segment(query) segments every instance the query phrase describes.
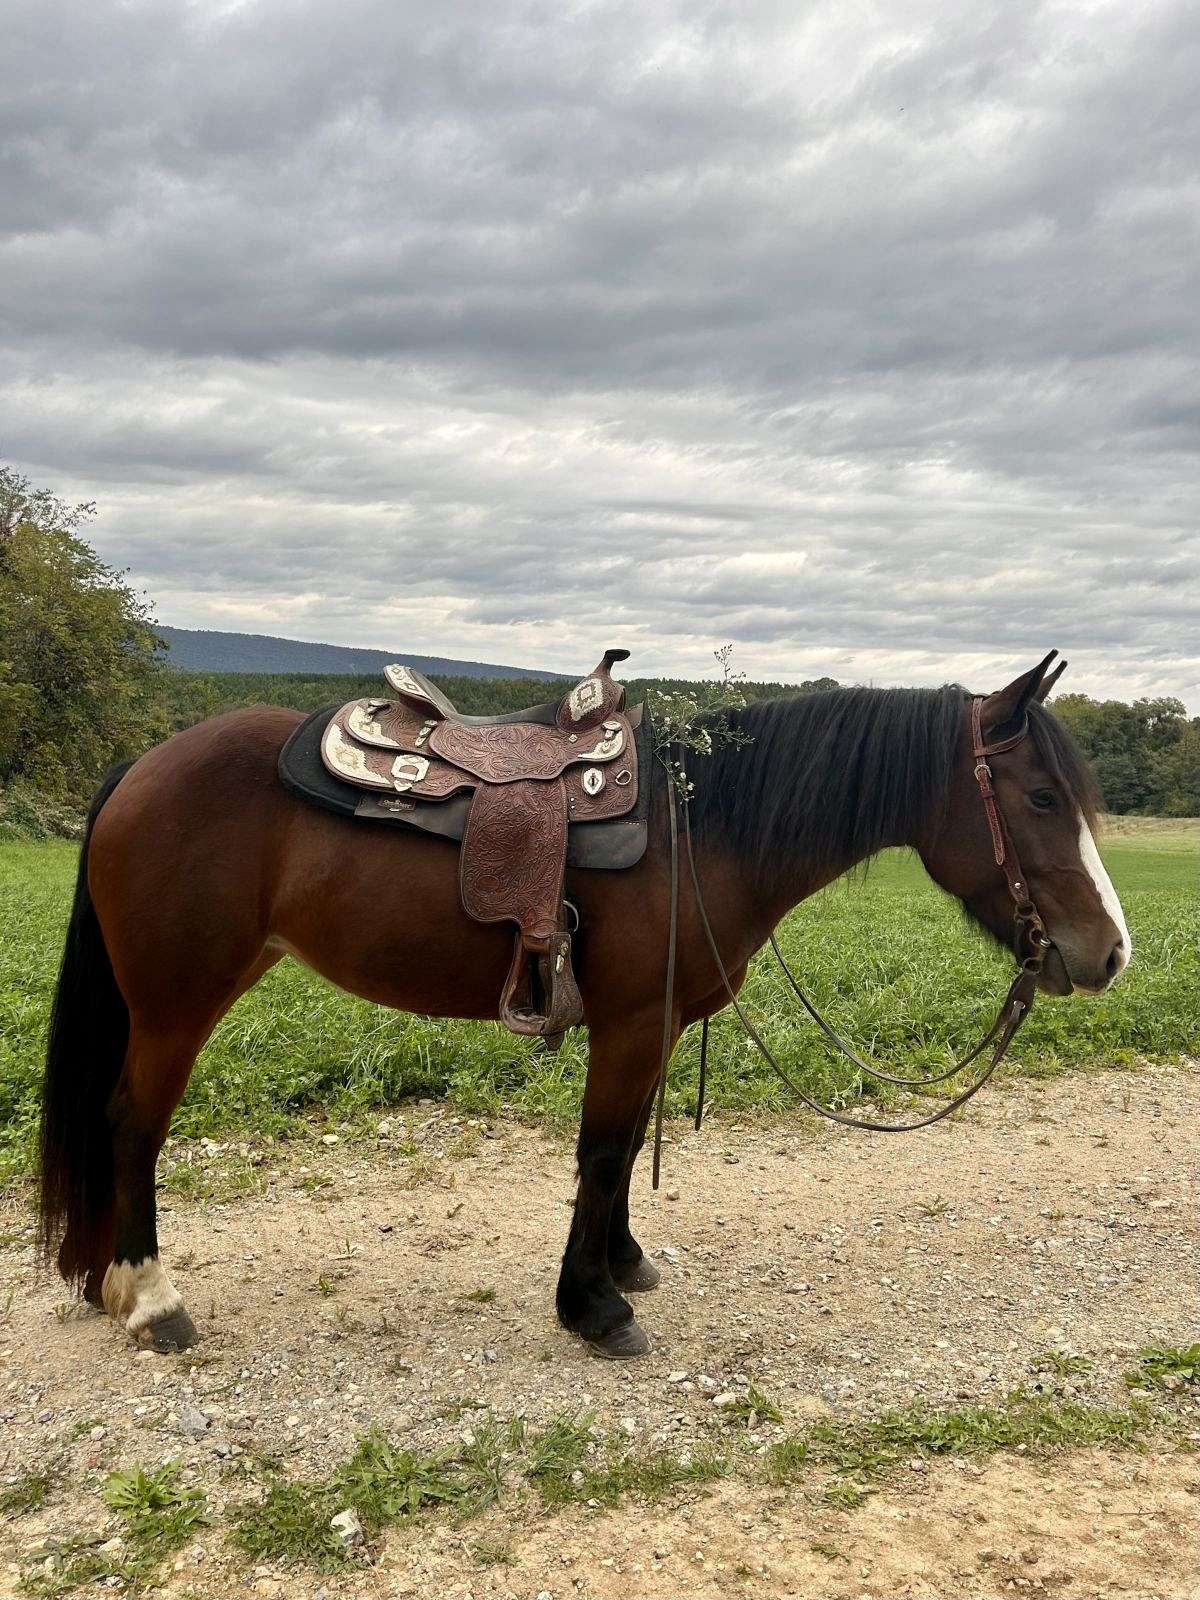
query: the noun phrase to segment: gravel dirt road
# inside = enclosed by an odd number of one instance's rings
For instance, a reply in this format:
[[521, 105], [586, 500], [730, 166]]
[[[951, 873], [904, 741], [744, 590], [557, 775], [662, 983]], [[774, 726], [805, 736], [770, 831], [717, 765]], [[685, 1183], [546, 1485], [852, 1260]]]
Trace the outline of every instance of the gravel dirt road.
[[[0, 1594], [17, 1589], [18, 1561], [50, 1533], [105, 1521], [97, 1490], [111, 1468], [178, 1458], [186, 1480], [205, 1487], [215, 1510], [254, 1491], [248, 1464], [257, 1451], [278, 1453], [291, 1476], [326, 1472], [373, 1423], [416, 1448], [454, 1441], [479, 1406], [535, 1424], [586, 1410], [601, 1428], [677, 1452], [729, 1438], [731, 1424], [714, 1400], [754, 1385], [779, 1407], [785, 1422], [752, 1425], [746, 1457], [815, 1417], [872, 1414], [922, 1398], [935, 1406], [997, 1401], [1016, 1385], [1038, 1382], [1102, 1405], [1126, 1404], [1125, 1373], [1144, 1344], [1196, 1339], [1195, 1072], [1184, 1067], [1001, 1084], [954, 1119], [909, 1138], [873, 1138], [803, 1122], [765, 1129], [712, 1121], [701, 1134], [675, 1129], [659, 1195], [635, 1179], [635, 1229], [664, 1272], [663, 1286], [637, 1303], [655, 1351], [633, 1365], [602, 1363], [555, 1325], [552, 1293], [573, 1191], [569, 1145], [508, 1124], [485, 1130], [427, 1103], [385, 1120], [378, 1140], [321, 1142], [262, 1151], [186, 1151], [190, 1187], [222, 1189], [231, 1167], [252, 1173], [259, 1192], [223, 1201], [162, 1195], [161, 1248], [205, 1340], [182, 1358], [143, 1353], [99, 1315], [67, 1309], [62, 1285], [36, 1270], [23, 1197], [0, 1215], [0, 1485], [51, 1459], [65, 1474], [44, 1508], [10, 1518], [0, 1537]], [[172, 1595], [524, 1597], [928, 1597], [933, 1600], [1029, 1593], [1183, 1599], [1196, 1593], [1197, 1457], [1164, 1444], [1140, 1455], [1094, 1450], [914, 1462], [854, 1510], [833, 1509], [810, 1483], [771, 1488], [746, 1471], [670, 1504], [548, 1512], [526, 1494], [459, 1528], [435, 1516], [387, 1533], [360, 1566], [326, 1577], [245, 1566], [214, 1528], [186, 1548], [162, 1581]], [[1088, 1358], [1088, 1371], [1039, 1377], [1037, 1356], [1053, 1348]], [[501, 1543], [508, 1561], [481, 1566], [479, 1548]]]

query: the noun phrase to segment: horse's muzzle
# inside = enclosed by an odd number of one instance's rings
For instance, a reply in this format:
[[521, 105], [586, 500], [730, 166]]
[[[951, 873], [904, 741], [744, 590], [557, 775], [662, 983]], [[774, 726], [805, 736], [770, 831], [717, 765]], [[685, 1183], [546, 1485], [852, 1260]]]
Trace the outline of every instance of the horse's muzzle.
[[1043, 993], [1053, 996], [1064, 997], [1070, 995], [1075, 987], [1062, 954], [1056, 944], [1051, 943], [1046, 950], [1043, 966], [1038, 977], [1038, 989]]

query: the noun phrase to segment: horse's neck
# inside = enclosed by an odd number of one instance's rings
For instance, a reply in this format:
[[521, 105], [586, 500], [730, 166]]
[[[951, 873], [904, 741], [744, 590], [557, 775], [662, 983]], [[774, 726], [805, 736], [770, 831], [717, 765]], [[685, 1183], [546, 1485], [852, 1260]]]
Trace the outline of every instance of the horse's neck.
[[[706, 911], [727, 967], [732, 971], [761, 947], [781, 920], [800, 903], [858, 864], [860, 859], [848, 854], [844, 863], [819, 867], [800, 861], [789, 863], [768, 876], [753, 870], [725, 848], [696, 844], [694, 850], [698, 879]], [[688, 896], [692, 892], [686, 863], [682, 868]]]
[[[827, 738], [820, 745], [821, 759], [804, 762], [784, 795], [765, 778], [786, 770], [790, 743], [802, 751], [806, 725], [781, 723], [788, 737], [780, 738], [780, 719], [799, 717], [806, 707], [790, 702], [773, 704], [774, 736], [751, 737], [747, 744], [718, 745], [705, 761], [697, 763], [699, 823], [696, 830], [705, 858], [700, 877], [706, 906], [711, 899], [729, 936], [745, 950], [755, 950], [794, 907], [884, 847], [916, 847], [924, 835], [930, 808], [935, 802], [926, 782], [896, 794], [895, 771], [908, 772], [912, 760], [903, 718], [884, 723], [876, 716], [868, 734], [851, 728], [845, 750]], [[843, 780], [848, 770], [864, 788], [862, 805], [855, 802], [856, 788]], [[708, 894], [708, 874], [720, 880], [720, 893]], [[893, 798], [895, 806], [880, 806], [881, 795]]]

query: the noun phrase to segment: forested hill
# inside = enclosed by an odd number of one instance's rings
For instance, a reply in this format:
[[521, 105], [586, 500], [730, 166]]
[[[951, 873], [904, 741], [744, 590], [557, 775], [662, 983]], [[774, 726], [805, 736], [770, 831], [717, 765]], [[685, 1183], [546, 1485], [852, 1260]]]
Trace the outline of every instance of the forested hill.
[[345, 647], [256, 634], [176, 628], [159, 624], [153, 631], [169, 645], [168, 665], [194, 672], [310, 675], [378, 673], [387, 663], [401, 659], [424, 673], [467, 678], [549, 679], [572, 674], [529, 668], [415, 655], [401, 648], [391, 651]]

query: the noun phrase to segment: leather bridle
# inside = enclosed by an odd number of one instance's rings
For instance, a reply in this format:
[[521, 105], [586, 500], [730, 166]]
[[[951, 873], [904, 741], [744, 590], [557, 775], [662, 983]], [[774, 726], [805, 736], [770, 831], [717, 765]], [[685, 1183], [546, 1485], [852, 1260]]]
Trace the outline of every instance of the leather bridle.
[[[674, 761], [674, 744], [666, 750], [670, 852], [668, 951], [661, 1059], [657, 1089], [652, 1187], [659, 1185], [666, 1072], [673, 1046], [675, 977], [679, 905], [679, 814], [681, 809], [686, 855], [698, 915], [724, 989], [745, 1031], [773, 1070], [803, 1104], [827, 1119], [849, 1127], [882, 1132], [910, 1132], [942, 1120], [977, 1093], [994, 1073], [1030, 1012], [1050, 939], [1036, 908], [994, 788], [990, 758], [1015, 748], [1028, 734], [1027, 720], [1009, 737], [986, 744], [982, 729], [982, 696], [972, 699], [970, 719], [974, 771], [989, 828], [995, 864], [1001, 869], [1014, 906], [1014, 951], [1019, 967], [990, 1028], [974, 1048], [942, 1072], [926, 1078], [904, 1078], [867, 1063], [837, 1033], [803, 992], [772, 933], [769, 942], [797, 998], [822, 1031], [857, 1068], [878, 1080], [909, 1088], [925, 1088], [947, 1081], [975, 1061], [994, 1042], [992, 1053], [981, 1074], [934, 1112], [910, 1122], [894, 1123], [853, 1116], [815, 1101], [796, 1082], [776, 1058], [740, 1002], [716, 942], [703, 899], [694, 855], [686, 780], [682, 762]], [[709, 1018], [702, 1022], [700, 1069], [695, 1126], [701, 1126], [706, 1077]]]
[[975, 779], [978, 783], [992, 840], [995, 864], [1003, 871], [1009, 892], [1014, 902], [1015, 939], [1014, 948], [1018, 961], [1036, 959], [1035, 971], [1040, 970], [1046, 950], [1051, 942], [1029, 893], [1029, 887], [994, 789], [989, 758], [1012, 749], [1026, 737], [1028, 730], [1027, 720], [1011, 737], [988, 744], [984, 742], [981, 724], [983, 699], [975, 696], [971, 708], [971, 728]]

